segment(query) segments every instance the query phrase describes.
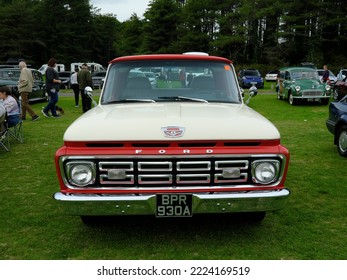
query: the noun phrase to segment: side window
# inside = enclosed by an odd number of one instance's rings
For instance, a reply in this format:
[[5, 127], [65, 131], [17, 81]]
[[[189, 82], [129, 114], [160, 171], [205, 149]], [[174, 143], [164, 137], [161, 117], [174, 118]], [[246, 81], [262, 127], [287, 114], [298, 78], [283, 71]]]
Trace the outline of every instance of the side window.
[[285, 72], [284, 71], [280, 71], [278, 75], [278, 78], [283, 79], [285, 78]]
[[41, 80], [40, 75], [39, 73], [35, 72], [33, 72], [33, 77], [35, 81], [40, 80]]
[[287, 70], [285, 73], [285, 80], [290, 80], [290, 74]]

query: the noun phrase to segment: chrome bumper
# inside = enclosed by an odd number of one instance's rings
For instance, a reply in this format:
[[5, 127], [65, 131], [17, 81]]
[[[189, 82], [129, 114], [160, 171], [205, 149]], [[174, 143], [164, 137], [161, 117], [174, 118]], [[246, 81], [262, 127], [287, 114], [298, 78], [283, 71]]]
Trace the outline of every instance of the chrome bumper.
[[[64, 194], [59, 192], [54, 194], [54, 199], [59, 202], [64, 211], [69, 214], [74, 215], [108, 216], [119, 215], [155, 215], [156, 211], [156, 194], [135, 196], [136, 195], [90, 195]], [[229, 193], [207, 194], [193, 194], [192, 206], [193, 214], [221, 213], [244, 212], [254, 212], [278, 210], [284, 207], [285, 200], [290, 194], [288, 188], [276, 191], [249, 192], [247, 193]]]

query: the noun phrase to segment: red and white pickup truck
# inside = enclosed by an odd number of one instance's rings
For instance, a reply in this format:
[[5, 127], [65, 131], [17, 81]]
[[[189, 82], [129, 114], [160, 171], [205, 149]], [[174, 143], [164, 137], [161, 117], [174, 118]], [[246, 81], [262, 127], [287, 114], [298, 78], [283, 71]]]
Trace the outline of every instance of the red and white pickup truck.
[[[63, 146], [56, 152], [55, 161], [61, 190], [53, 196], [69, 214], [78, 215], [85, 221], [94, 216], [117, 215], [154, 215], [158, 217], [189, 217], [196, 214], [241, 212], [250, 213], [255, 220], [263, 220], [266, 212], [281, 209], [290, 193], [284, 186], [289, 160], [288, 150], [280, 144], [280, 133], [271, 122], [250, 108], [244, 103], [233, 65], [230, 60], [219, 57], [193, 53], [168, 55], [141, 55], [116, 58], [110, 62], [98, 105], [77, 119], [65, 132]], [[157, 81], [154, 88], [144, 73], [149, 71], [155, 73]]]

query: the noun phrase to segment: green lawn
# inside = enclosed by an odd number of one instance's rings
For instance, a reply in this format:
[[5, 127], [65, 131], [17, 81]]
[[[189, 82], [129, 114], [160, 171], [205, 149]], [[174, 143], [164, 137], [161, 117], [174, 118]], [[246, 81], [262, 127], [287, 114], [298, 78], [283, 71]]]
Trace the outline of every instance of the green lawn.
[[[62, 119], [50, 119], [42, 117], [36, 122], [25, 121], [23, 127], [25, 140], [23, 144], [11, 142], [11, 152], [0, 151], [0, 167], [2, 194], [0, 198], [0, 259], [39, 259], [64, 259], [164, 259], [173, 260], [194, 259], [255, 259], [295, 260], [302, 259], [347, 259], [347, 209], [347, 179], [345, 175], [347, 159], [339, 156], [333, 142], [333, 137], [324, 126], [328, 115], [328, 107], [315, 104], [291, 106], [285, 101], [279, 101], [271, 89], [271, 84], [266, 84], [266, 90], [260, 90], [258, 96], [251, 100], [250, 106], [269, 118], [278, 128], [282, 137], [282, 143], [289, 149], [291, 156], [286, 185], [292, 192], [286, 208], [278, 212], [269, 213], [261, 224], [252, 224], [240, 221], [232, 215], [204, 216], [181, 220], [129, 217], [122, 217], [104, 220], [97, 225], [85, 226], [78, 217], [67, 216], [61, 213], [52, 197], [53, 193], [59, 190], [54, 164], [54, 153], [62, 144], [63, 133], [70, 123], [80, 115], [82, 110], [74, 107], [73, 97], [60, 96], [59, 105], [66, 109]], [[37, 103], [32, 106], [42, 116], [41, 109], [46, 103]]]

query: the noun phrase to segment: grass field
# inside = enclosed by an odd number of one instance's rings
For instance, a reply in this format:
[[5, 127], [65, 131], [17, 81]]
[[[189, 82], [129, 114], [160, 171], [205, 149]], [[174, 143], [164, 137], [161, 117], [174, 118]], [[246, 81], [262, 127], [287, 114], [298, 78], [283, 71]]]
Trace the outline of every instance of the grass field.
[[328, 107], [315, 104], [291, 106], [285, 101], [278, 101], [269, 84], [266, 88], [250, 101], [250, 106], [271, 120], [278, 128], [282, 137], [282, 143], [289, 149], [291, 156], [286, 185], [292, 192], [286, 208], [278, 212], [269, 213], [261, 224], [252, 224], [243, 222], [231, 215], [211, 216], [197, 216], [191, 219], [175, 220], [158, 220], [152, 217], [120, 217], [104, 221], [96, 225], [87, 226], [82, 223], [79, 217], [66, 216], [61, 213], [52, 197], [53, 193], [59, 190], [53, 161], [55, 152], [62, 144], [63, 133], [70, 123], [81, 114], [81, 108], [74, 108], [73, 97], [65, 96], [60, 97], [59, 105], [65, 109], [65, 115], [60, 119], [50, 119], [42, 117], [41, 109], [46, 103], [37, 103], [32, 106], [41, 117], [37, 122], [25, 121], [23, 127], [25, 140], [23, 144], [11, 142], [11, 152], [0, 151], [1, 194], [0, 199], [0, 259], [9, 260], [107, 259], [142, 260], [142, 259], [193, 260], [207, 259], [294, 260], [332, 260], [347, 259], [347, 209], [347, 176], [345, 175], [347, 159], [339, 156], [333, 142], [333, 137], [324, 126], [328, 115]]

